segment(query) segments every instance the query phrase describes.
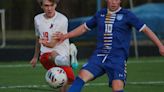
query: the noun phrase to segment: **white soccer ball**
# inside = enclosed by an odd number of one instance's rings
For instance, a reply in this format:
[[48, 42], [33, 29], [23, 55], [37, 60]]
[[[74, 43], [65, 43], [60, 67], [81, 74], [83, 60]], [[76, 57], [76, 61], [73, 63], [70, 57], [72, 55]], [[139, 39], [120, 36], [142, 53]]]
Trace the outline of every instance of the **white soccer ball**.
[[65, 84], [66, 86], [67, 81], [67, 77], [66, 73], [62, 68], [58, 67], [54, 67], [50, 69], [46, 72], [46, 73], [45, 77], [46, 81], [51, 87], [55, 88], [59, 88], [64, 86]]

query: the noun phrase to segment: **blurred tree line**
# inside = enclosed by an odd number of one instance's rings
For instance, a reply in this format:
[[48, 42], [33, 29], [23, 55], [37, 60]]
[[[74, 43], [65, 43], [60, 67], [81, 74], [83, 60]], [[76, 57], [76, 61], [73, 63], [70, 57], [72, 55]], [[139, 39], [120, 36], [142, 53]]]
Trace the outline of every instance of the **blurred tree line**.
[[[38, 3], [37, 4], [37, 0], [0, 0], [0, 9], [5, 9], [6, 13], [6, 29], [9, 30], [29, 30], [33, 29], [33, 19], [35, 15], [42, 12]], [[61, 0], [59, 4], [58, 5], [57, 10], [61, 12], [68, 17], [68, 19], [85, 16], [89, 16], [93, 15], [96, 11], [97, 7], [96, 6], [96, 0]], [[137, 6], [142, 4], [151, 3], [159, 3], [164, 2], [163, 0], [133, 0], [134, 4], [134, 6]], [[129, 4], [128, 0], [123, 0], [123, 4], [122, 2], [123, 7], [129, 8]], [[102, 7], [106, 7], [105, 0], [102, 0]]]

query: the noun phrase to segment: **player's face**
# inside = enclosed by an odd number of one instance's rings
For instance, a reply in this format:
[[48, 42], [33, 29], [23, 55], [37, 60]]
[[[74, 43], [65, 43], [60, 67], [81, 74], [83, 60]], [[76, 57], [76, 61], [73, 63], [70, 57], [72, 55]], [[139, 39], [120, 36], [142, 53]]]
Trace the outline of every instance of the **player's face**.
[[46, 15], [46, 17], [51, 18], [55, 15], [55, 12], [56, 4], [53, 3], [48, 0], [43, 0], [43, 2], [42, 6], [41, 6]]
[[114, 11], [118, 9], [120, 6], [121, 0], [107, 0], [107, 6], [110, 11]]

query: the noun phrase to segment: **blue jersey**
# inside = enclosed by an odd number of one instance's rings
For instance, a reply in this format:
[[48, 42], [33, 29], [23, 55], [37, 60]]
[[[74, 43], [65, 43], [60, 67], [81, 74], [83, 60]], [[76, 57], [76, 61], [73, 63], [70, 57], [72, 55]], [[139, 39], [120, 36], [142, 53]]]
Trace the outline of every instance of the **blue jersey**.
[[131, 28], [134, 27], [136, 28], [136, 30], [140, 31], [144, 28], [145, 24], [136, 17], [133, 13], [126, 9], [124, 9], [120, 7], [117, 11], [114, 12], [110, 12], [105, 8], [99, 11], [89, 20], [85, 23], [87, 28], [90, 29], [97, 27], [98, 27], [97, 36], [97, 42], [96, 53], [99, 54], [108, 54], [108, 56], [116, 56], [123, 57], [126, 59], [127, 59], [129, 52], [130, 43], [131, 37]]

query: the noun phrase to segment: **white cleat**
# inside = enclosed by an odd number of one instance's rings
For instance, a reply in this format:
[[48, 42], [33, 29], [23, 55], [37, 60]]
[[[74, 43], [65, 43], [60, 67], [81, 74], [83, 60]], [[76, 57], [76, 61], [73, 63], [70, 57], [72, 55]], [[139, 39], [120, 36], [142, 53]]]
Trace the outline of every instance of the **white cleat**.
[[77, 69], [78, 67], [77, 54], [77, 50], [76, 46], [72, 43], [70, 45], [70, 49], [71, 61], [71, 65], [73, 69]]

